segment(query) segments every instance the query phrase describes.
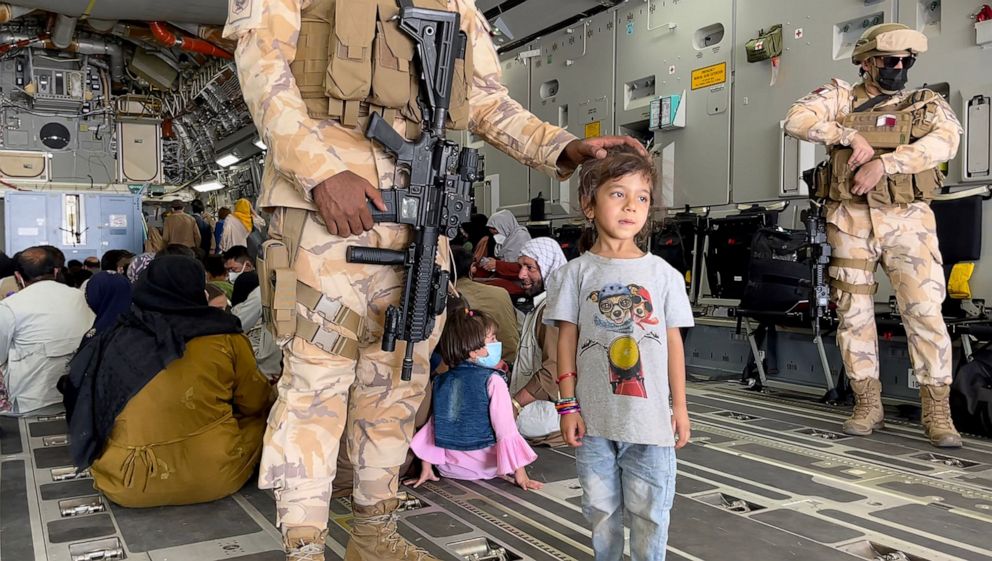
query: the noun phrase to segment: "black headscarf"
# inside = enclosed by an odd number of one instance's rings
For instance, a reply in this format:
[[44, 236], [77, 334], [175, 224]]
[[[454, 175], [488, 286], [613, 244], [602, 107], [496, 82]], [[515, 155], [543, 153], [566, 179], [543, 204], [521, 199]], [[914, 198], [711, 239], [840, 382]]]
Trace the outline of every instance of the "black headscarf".
[[259, 287], [259, 279], [256, 272], [251, 271], [240, 274], [234, 282], [231, 300], [231, 305], [236, 306], [246, 300], [255, 289]]
[[87, 303], [96, 315], [93, 326], [96, 335], [102, 333], [115, 325], [119, 316], [130, 308], [132, 288], [130, 283], [124, 275], [103, 271], [92, 276], [87, 285], [85, 295]]
[[101, 453], [117, 417], [132, 397], [169, 364], [184, 355], [187, 341], [201, 336], [240, 333], [241, 327], [238, 319], [225, 311], [207, 306], [205, 290], [205, 273], [201, 264], [195, 260], [179, 256], [164, 256], [154, 260], [134, 286], [132, 308], [121, 315], [117, 325], [94, 338], [82, 347], [70, 363], [69, 384], [76, 395], [73, 414], [70, 419], [70, 451], [77, 468], [87, 468]]
[[16, 264], [14, 260], [1, 251], [0, 252], [0, 279], [13, 276], [16, 269]]

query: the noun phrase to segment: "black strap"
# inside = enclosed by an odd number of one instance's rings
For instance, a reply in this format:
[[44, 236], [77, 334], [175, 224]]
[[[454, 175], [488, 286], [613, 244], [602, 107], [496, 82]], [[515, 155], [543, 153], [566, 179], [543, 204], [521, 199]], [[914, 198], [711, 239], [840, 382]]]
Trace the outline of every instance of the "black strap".
[[852, 110], [852, 112], [858, 112], [870, 110], [876, 106], [892, 98], [894, 96], [891, 94], [883, 94], [870, 99]]
[[402, 9], [403, 8], [410, 9], [414, 7], [413, 4], [412, 0], [396, 0], [398, 7]]

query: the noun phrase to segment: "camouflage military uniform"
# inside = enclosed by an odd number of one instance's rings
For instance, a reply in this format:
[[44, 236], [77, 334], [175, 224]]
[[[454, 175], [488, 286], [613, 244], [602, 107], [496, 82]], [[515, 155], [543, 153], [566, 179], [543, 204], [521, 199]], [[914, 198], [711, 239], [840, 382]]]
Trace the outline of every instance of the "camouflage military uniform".
[[[309, 212], [300, 240], [294, 268], [301, 284], [315, 289], [338, 309], [346, 308], [362, 321], [342, 322], [357, 327], [356, 332], [326, 320], [301, 302], [296, 311], [330, 332], [343, 336], [348, 349], [357, 348], [357, 359], [327, 352], [298, 336], [286, 343], [284, 372], [279, 384], [279, 399], [270, 415], [262, 459], [260, 487], [276, 489], [280, 525], [325, 528], [340, 437], [347, 423], [349, 457], [355, 468], [354, 503], [370, 506], [395, 497], [399, 473], [412, 436], [416, 410], [424, 395], [429, 351], [436, 343], [443, 321], [439, 322], [429, 342], [418, 344], [413, 380], [400, 383], [399, 373], [403, 350], [401, 343], [394, 354], [381, 352], [379, 344], [385, 308], [397, 303], [402, 291], [402, 272], [396, 268], [348, 264], [343, 256], [347, 245], [404, 249], [412, 236], [406, 227], [381, 223], [360, 236], [345, 238], [329, 235], [316, 212]], [[344, 126], [337, 120], [312, 118], [291, 73], [290, 63], [295, 60], [302, 12], [311, 4], [311, 0], [231, 0], [225, 37], [238, 39], [236, 61], [246, 102], [268, 148], [259, 205], [277, 208], [269, 235], [280, 237], [287, 208], [315, 209], [309, 191], [337, 173], [348, 170], [383, 188], [391, 187], [394, 167], [390, 155], [364, 137], [364, 119], [355, 127]], [[469, 95], [469, 129], [524, 164], [558, 176], [556, 163], [561, 150], [576, 137], [535, 117], [511, 99], [501, 83], [499, 61], [488, 34], [489, 26], [470, 0], [449, 0], [448, 9], [461, 13], [461, 29], [467, 33], [474, 68]], [[405, 134], [407, 121], [395, 115], [393, 127]], [[438, 261], [448, 263], [447, 243], [442, 243]]]
[[[945, 296], [945, 284], [936, 234], [934, 216], [926, 201], [916, 201], [903, 204], [877, 205], [852, 199], [827, 203], [828, 238], [837, 265], [845, 260], [868, 260], [871, 266], [862, 268], [833, 265], [829, 268], [840, 324], [836, 333], [846, 371], [852, 380], [878, 378], [877, 334], [874, 319], [874, 270], [879, 261], [892, 282], [908, 337], [915, 374], [921, 385], [945, 385], [951, 383], [951, 344], [941, 313], [941, 304]], [[840, 122], [852, 109], [854, 88], [844, 81], [836, 79], [801, 99], [791, 108], [786, 119], [786, 131], [797, 138], [829, 145], [849, 145], [856, 131], [842, 126]], [[886, 174], [913, 174], [932, 169], [953, 158], [956, 153], [962, 128], [948, 103], [936, 94], [928, 99], [932, 120], [930, 133], [881, 157]], [[876, 111], [901, 104], [912, 92], [906, 90], [875, 107]]]

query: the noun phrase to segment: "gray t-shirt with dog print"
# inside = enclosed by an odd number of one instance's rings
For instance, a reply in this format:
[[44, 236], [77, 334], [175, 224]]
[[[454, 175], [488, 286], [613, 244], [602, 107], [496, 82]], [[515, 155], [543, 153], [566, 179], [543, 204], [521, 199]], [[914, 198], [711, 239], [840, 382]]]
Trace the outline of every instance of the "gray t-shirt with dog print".
[[682, 276], [661, 258], [650, 254], [634, 259], [609, 259], [587, 252], [552, 275], [547, 287], [548, 303], [544, 316], [544, 322], [566, 321], [578, 325], [576, 394], [588, 435], [629, 443], [674, 446], [669, 400], [667, 328], [692, 327], [694, 323]]

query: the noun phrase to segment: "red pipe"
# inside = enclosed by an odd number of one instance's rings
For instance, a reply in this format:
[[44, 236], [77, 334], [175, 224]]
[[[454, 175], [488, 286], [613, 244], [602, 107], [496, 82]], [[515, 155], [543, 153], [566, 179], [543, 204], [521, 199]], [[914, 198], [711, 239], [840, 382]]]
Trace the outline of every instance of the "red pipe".
[[0, 45], [0, 55], [4, 54], [10, 50], [16, 48], [21, 48], [26, 47], [37, 42], [46, 42], [49, 38], [49, 34], [45, 31], [34, 38], [21, 40], [8, 44]]
[[3, 180], [0, 180], [0, 184], [18, 191], [28, 191], [28, 189], [25, 189]]
[[161, 44], [168, 47], [178, 47], [185, 51], [199, 53], [226, 59], [233, 59], [233, 55], [229, 52], [201, 39], [178, 35], [168, 30], [165, 23], [161, 22], [150, 22], [149, 27], [155, 39]]

